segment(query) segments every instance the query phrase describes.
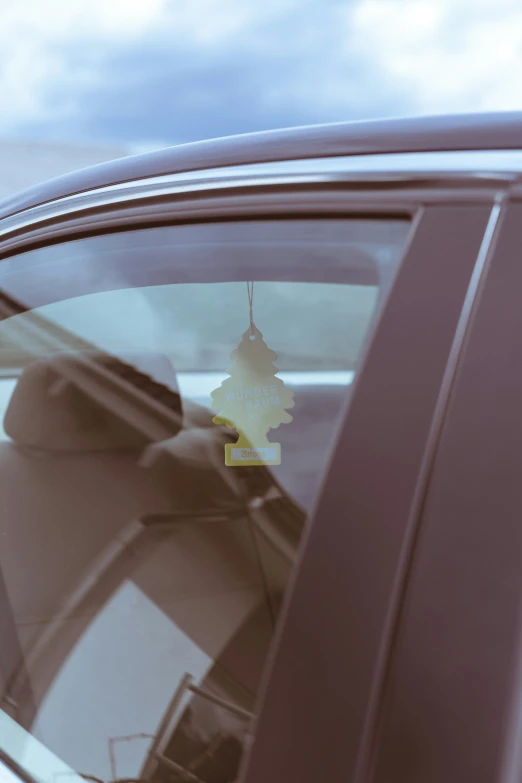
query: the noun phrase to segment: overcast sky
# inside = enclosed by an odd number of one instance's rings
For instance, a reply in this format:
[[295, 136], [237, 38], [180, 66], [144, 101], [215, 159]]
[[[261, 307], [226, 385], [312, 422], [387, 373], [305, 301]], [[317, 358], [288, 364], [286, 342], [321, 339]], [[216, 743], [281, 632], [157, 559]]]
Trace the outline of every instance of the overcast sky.
[[318, 122], [444, 112], [522, 108], [522, 3], [518, 0], [5, 0], [0, 5], [0, 137], [54, 140], [84, 143], [123, 143], [137, 149], [255, 130]]

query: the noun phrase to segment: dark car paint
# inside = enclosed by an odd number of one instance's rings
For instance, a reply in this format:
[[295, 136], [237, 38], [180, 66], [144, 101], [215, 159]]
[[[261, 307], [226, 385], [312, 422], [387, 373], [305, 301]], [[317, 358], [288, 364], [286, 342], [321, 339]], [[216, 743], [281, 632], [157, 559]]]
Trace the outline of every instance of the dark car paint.
[[[508, 356], [496, 350], [495, 334], [483, 339], [501, 318], [500, 346], [521, 332], [517, 310], [520, 265], [512, 250], [521, 233], [513, 216], [500, 246], [505, 262], [481, 284], [490, 287], [475, 322], [465, 307], [494, 200], [490, 204], [430, 206], [423, 217], [371, 342], [352, 394], [344, 425], [324, 485], [272, 659], [254, 748], [246, 772], [245, 783], [315, 783], [319, 781], [410, 783], [486, 783], [503, 780], [502, 755], [508, 736], [522, 585], [516, 570], [520, 555], [518, 521], [522, 516], [522, 502], [515, 490], [517, 457], [522, 439], [510, 433], [503, 406], [515, 417], [517, 397], [510, 392], [509, 369], [518, 359], [518, 344]], [[0, 217], [75, 193], [135, 179], [219, 166], [318, 157], [396, 152], [522, 148], [522, 112], [344, 124], [260, 134], [198, 143], [105, 164], [46, 183], [0, 203]], [[500, 524], [511, 533], [504, 543], [491, 537], [488, 500], [495, 506]], [[494, 442], [508, 467], [507, 477], [497, 474], [488, 497], [487, 484], [503, 465], [485, 452]], [[434, 475], [421, 473], [421, 463], [430, 447], [436, 455]], [[482, 344], [497, 367], [497, 377], [484, 371]], [[479, 424], [488, 414], [488, 403], [498, 407], [483, 434]], [[449, 362], [454, 347], [462, 358], [458, 374]], [[491, 590], [490, 553], [498, 584]], [[437, 409], [443, 434], [432, 431]], [[427, 496], [426, 509], [415, 506], [415, 498]], [[479, 475], [483, 494], [475, 494], [473, 482]], [[484, 392], [470, 405], [483, 376]], [[508, 597], [504, 626], [498, 612]], [[473, 539], [476, 520], [480, 520], [480, 540]], [[503, 507], [496, 488], [512, 502]], [[408, 560], [417, 535], [421, 545]], [[482, 614], [480, 601], [488, 601], [488, 613]], [[454, 547], [452, 525], [460, 526]], [[476, 649], [489, 639], [492, 649]], [[517, 370], [512, 392], [520, 387]], [[465, 341], [466, 327], [475, 340]], [[467, 570], [458, 570], [467, 556]]]
[[45, 202], [92, 189], [144, 178], [216, 167], [278, 161], [367, 154], [460, 150], [513, 150], [522, 148], [522, 112], [493, 113], [435, 116], [332, 124], [255, 133], [181, 145], [154, 152], [127, 157], [81, 170], [35, 186], [0, 202], [0, 219]]

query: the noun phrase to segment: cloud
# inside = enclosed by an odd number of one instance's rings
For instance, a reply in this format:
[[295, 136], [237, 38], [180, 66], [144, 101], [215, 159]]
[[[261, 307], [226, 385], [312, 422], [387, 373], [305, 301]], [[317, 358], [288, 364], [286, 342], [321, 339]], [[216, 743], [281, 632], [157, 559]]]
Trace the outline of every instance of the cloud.
[[374, 112], [378, 115], [383, 106], [392, 111], [392, 93], [381, 100], [376, 110], [371, 90], [364, 83], [369, 81], [367, 72], [362, 72], [354, 63], [349, 78], [339, 79], [331, 62], [322, 58], [322, 46], [328, 47], [328, 40], [323, 40], [313, 49], [309, 48], [305, 58], [290, 48], [268, 59], [261, 50], [248, 51], [245, 43], [217, 52], [195, 51], [186, 46], [179, 46], [176, 51], [165, 51], [152, 42], [141, 48], [141, 57], [137, 59], [130, 53], [110, 59], [106, 69], [119, 74], [102, 92], [90, 91], [84, 96], [92, 111], [83, 115], [77, 132], [89, 136], [97, 132], [99, 117], [103, 117], [118, 138], [150, 138], [184, 141], [291, 125], [347, 119]]
[[41, 0], [17, 0], [17, 3], [3, 3], [0, 12], [0, 102], [2, 106], [2, 128], [6, 133], [34, 120], [59, 119], [60, 111], [46, 100], [51, 86], [66, 83], [73, 84], [79, 91], [96, 82], [96, 58], [83, 57], [72, 70], [67, 55], [73, 47], [84, 48], [86, 53], [106, 47], [128, 45], [161, 15], [163, 0], [147, 0], [146, 4], [138, 0]]
[[37, 80], [20, 71], [18, 81], [26, 81], [25, 103], [14, 101], [4, 119], [15, 132], [36, 135], [126, 142], [141, 147], [275, 127], [378, 115], [384, 110], [391, 112], [402, 100], [391, 85], [387, 95], [376, 98], [372, 86], [378, 79], [369, 62], [361, 65], [347, 55], [343, 22], [344, 3], [333, 0], [268, 0], [262, 3], [239, 0], [193, 0], [185, 4], [164, 2], [147, 19], [147, 26], [129, 25], [111, 38], [111, 17], [98, 28], [91, 22], [84, 30], [74, 13], [63, 26], [57, 41], [55, 33], [39, 38], [41, 68]]
[[347, 12], [346, 27], [362, 42], [361, 57], [372, 56], [376, 66], [387, 80], [406, 88], [416, 112], [423, 113], [522, 109], [522, 7], [519, 0], [363, 0]]
[[522, 9], [515, 0], [257, 0], [19, 0], [0, 9], [0, 98], [3, 108], [1, 127], [4, 134], [54, 138], [120, 142], [145, 147], [273, 127], [348, 119], [446, 111], [522, 108]]

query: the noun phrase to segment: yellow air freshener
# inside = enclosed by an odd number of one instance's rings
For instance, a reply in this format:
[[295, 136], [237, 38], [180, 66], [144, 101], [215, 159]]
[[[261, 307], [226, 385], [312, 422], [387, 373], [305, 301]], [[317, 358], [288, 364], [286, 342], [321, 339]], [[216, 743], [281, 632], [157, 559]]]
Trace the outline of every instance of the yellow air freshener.
[[271, 361], [277, 358], [276, 354], [267, 347], [252, 319], [252, 297], [249, 289], [251, 316], [250, 328], [243, 334], [241, 342], [231, 355], [232, 365], [228, 372], [230, 376], [211, 394], [215, 409], [220, 412], [212, 420], [217, 424], [223, 424], [239, 433], [238, 443], [225, 445], [225, 465], [230, 466], [261, 465], [277, 465], [281, 463], [281, 448], [279, 443], [272, 443], [267, 438], [268, 431], [293, 420], [285, 409], [294, 407], [293, 394], [276, 375], [278, 371]]

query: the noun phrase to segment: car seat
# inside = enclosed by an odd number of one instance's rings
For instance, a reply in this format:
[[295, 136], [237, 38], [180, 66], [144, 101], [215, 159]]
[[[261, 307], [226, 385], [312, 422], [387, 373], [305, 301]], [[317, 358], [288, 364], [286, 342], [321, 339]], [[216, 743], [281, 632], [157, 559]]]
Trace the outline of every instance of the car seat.
[[[132, 520], [169, 509], [162, 493], [158, 491], [138, 462], [143, 448], [155, 440], [174, 436], [182, 427], [182, 411], [175, 374], [167, 358], [160, 355], [128, 357], [128, 361], [92, 352], [60, 355], [33, 362], [22, 373], [5, 414], [4, 427], [10, 441], [0, 443], [0, 491], [2, 499], [0, 525], [0, 562], [4, 585], [4, 626], [8, 610], [22, 650], [27, 650], [71, 594], [83, 574], [111, 541], [115, 540]], [[13, 653], [8, 655], [8, 627], [2, 632], [4, 683], [16, 667]]]

